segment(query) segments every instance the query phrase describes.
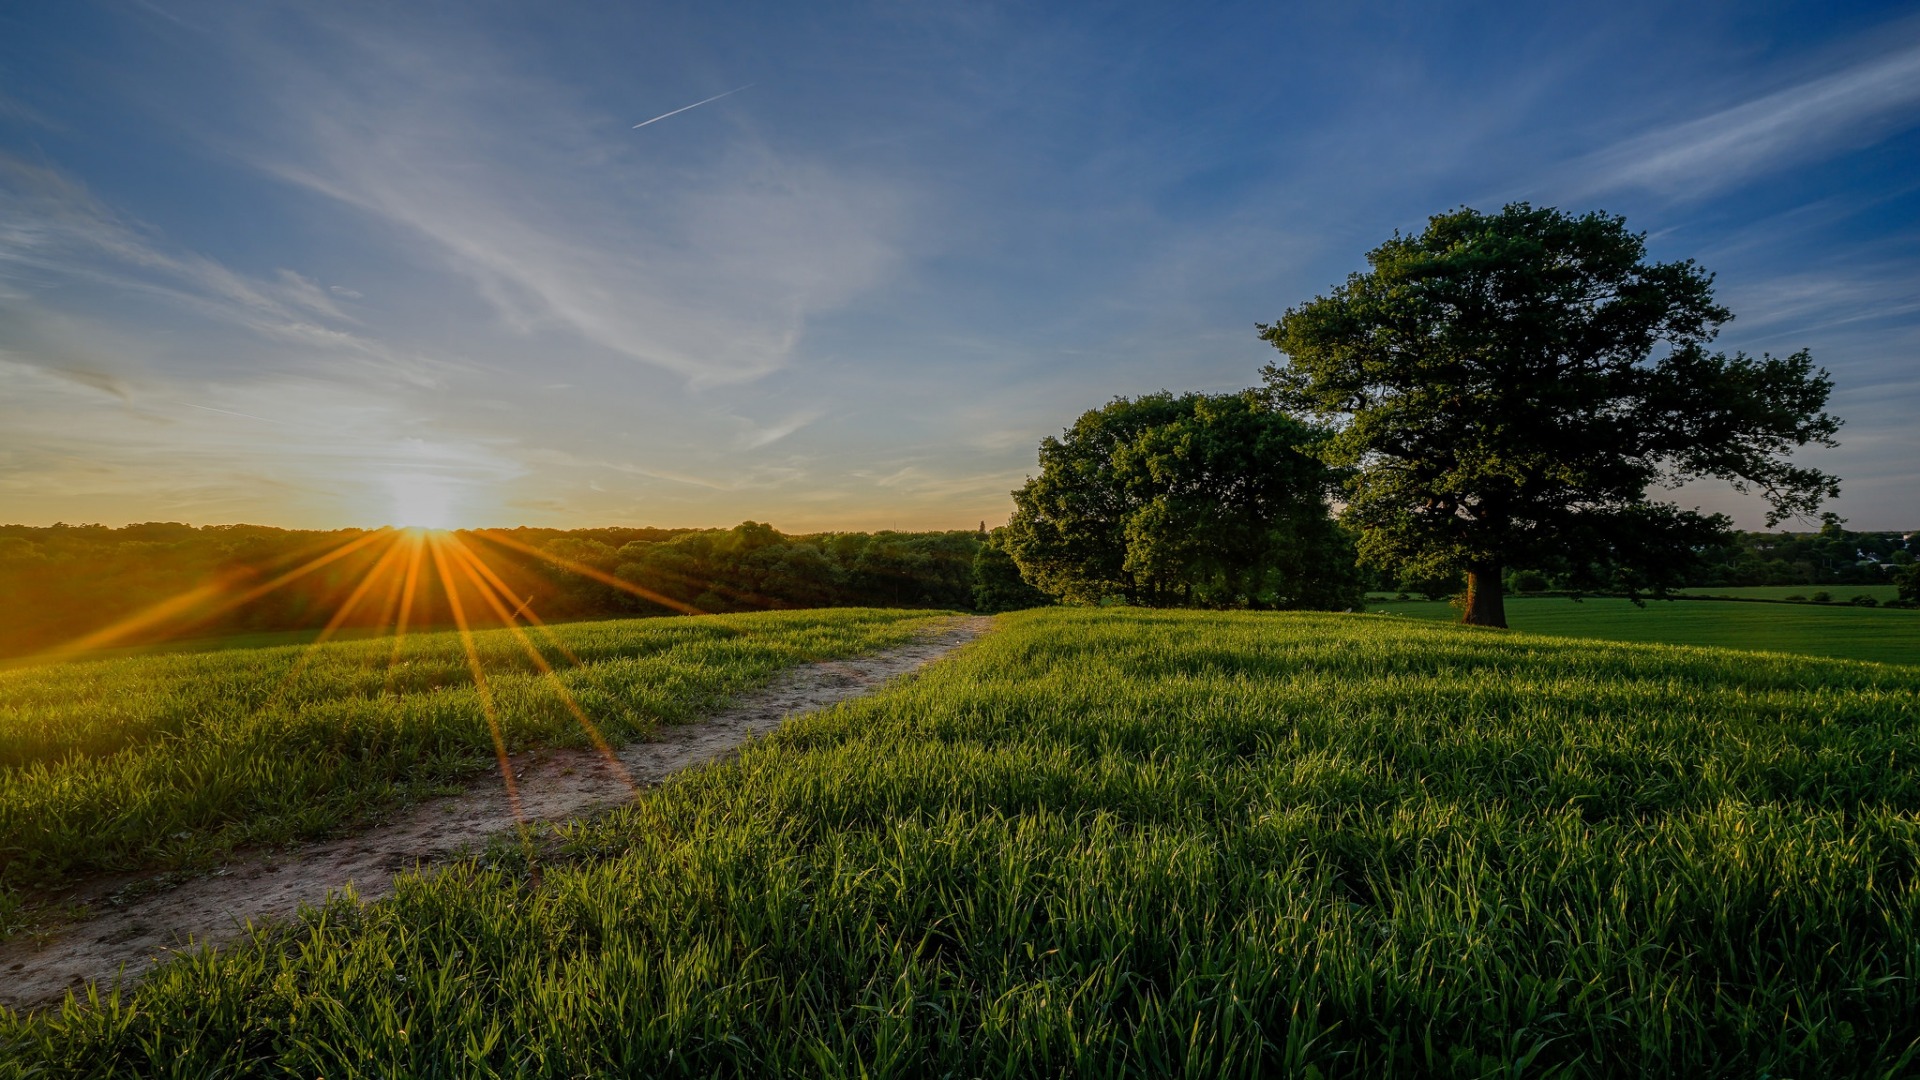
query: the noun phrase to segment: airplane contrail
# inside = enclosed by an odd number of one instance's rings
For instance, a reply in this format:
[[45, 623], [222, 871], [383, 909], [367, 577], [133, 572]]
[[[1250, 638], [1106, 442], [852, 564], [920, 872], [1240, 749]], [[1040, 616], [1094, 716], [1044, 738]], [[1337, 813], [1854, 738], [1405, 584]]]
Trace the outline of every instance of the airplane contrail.
[[283, 422], [252, 414], [217, 408], [181, 401], [174, 401], [166, 399], [157, 399], [169, 404], [179, 405], [222, 414], [253, 419], [272, 424], [279, 424]]
[[686, 111], [740, 92], [751, 87], [756, 84], [748, 84], [743, 86], [668, 112], [634, 125], [633, 129], [641, 128]]

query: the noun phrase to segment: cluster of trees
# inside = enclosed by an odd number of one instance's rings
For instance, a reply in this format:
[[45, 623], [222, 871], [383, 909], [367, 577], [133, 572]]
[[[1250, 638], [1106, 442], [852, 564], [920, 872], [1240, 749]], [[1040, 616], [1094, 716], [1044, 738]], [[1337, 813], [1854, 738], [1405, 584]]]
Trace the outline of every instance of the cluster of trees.
[[1045, 594], [1070, 602], [1266, 609], [1338, 609], [1358, 606], [1363, 596], [1351, 541], [1329, 512], [1337, 477], [1313, 452], [1326, 433], [1273, 410], [1254, 392], [1221, 395], [1151, 395], [1089, 411], [1059, 438], [1046, 438], [1040, 449], [1041, 473], [1013, 495], [1017, 508], [999, 541], [1027, 580]]
[[1842, 585], [1886, 583], [1903, 568], [1914, 565], [1920, 546], [1920, 534], [1897, 532], [1854, 532], [1846, 529], [1842, 520], [1829, 513], [1818, 532], [1737, 532], [1721, 550], [1709, 556], [1705, 568], [1691, 584], [1701, 586]]
[[[1730, 520], [1651, 498], [1649, 491], [1713, 477], [1765, 497], [1771, 524], [1812, 513], [1839, 489], [1837, 478], [1788, 461], [1796, 447], [1831, 444], [1841, 422], [1824, 411], [1832, 383], [1804, 351], [1782, 358], [1707, 350], [1731, 313], [1713, 300], [1712, 276], [1692, 262], [1649, 262], [1643, 237], [1606, 213], [1576, 215], [1514, 203], [1495, 215], [1465, 209], [1434, 216], [1419, 235], [1396, 236], [1367, 254], [1369, 269], [1258, 330], [1284, 357], [1263, 369], [1265, 387], [1246, 396], [1121, 399], [1041, 446], [1041, 474], [1018, 493], [1007, 549], [1028, 580], [1059, 599], [1262, 607], [1340, 607], [1355, 593], [1350, 542], [1368, 575], [1431, 594], [1464, 585], [1464, 622], [1504, 627], [1507, 579], [1518, 572], [1576, 589], [1661, 593], [1705, 574], [1709, 559], [1734, 537]], [[1335, 528], [1328, 495], [1341, 504]]]
[[546, 548], [702, 611], [719, 612], [799, 607], [852, 606], [971, 608], [974, 602], [973, 568], [984, 538], [976, 531], [847, 533], [788, 536], [765, 524], [749, 521], [728, 530], [693, 531], [666, 540], [630, 542], [617, 548], [590, 538], [567, 537], [550, 542]]

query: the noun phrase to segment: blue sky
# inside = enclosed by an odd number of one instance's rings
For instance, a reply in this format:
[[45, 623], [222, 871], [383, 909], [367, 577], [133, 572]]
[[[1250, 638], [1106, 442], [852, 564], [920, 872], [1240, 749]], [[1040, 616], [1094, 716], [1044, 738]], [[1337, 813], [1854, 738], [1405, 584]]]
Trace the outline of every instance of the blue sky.
[[[1116, 394], [1249, 387], [1273, 354], [1253, 328], [1340, 281], [1375, 243], [1448, 207], [1517, 201], [1623, 213], [1661, 258], [1698, 258], [1736, 314], [1720, 345], [1779, 354], [1806, 346], [1835, 376], [1843, 446], [1805, 457], [1847, 481], [1837, 509], [1859, 528], [1920, 527], [1920, 14], [1899, 4], [1226, 5], [247, 3], [71, 0], [0, 8], [0, 521], [252, 521], [301, 527], [376, 524], [727, 525], [749, 517], [787, 529], [964, 527], [1003, 520], [1040, 440]], [[1758, 526], [1757, 503], [1703, 486], [1679, 495]], [[636, 124], [742, 86], [738, 92], [636, 129]]]

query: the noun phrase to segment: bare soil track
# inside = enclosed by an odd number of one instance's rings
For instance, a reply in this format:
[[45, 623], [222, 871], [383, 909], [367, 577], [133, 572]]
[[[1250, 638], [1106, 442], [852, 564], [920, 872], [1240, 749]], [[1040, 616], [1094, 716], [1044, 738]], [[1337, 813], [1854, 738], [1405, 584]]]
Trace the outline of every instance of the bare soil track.
[[750, 737], [770, 731], [786, 718], [869, 693], [886, 681], [941, 657], [988, 629], [990, 618], [968, 617], [942, 622], [910, 644], [855, 659], [803, 665], [702, 721], [662, 728], [654, 741], [632, 743], [617, 751], [618, 769], [595, 752], [570, 749], [523, 755], [512, 762], [518, 786], [519, 815], [498, 775], [476, 778], [462, 793], [410, 807], [394, 820], [336, 840], [245, 858], [208, 874], [116, 904], [112, 898], [140, 880], [124, 877], [91, 882], [74, 889], [69, 899], [86, 905], [89, 913], [49, 934], [28, 935], [0, 944], [0, 1005], [26, 1010], [58, 1002], [69, 989], [131, 983], [174, 951], [233, 940], [251, 923], [288, 917], [350, 884], [362, 899], [376, 899], [391, 891], [394, 875], [446, 861], [526, 822], [558, 822], [609, 808], [680, 771], [725, 757]]

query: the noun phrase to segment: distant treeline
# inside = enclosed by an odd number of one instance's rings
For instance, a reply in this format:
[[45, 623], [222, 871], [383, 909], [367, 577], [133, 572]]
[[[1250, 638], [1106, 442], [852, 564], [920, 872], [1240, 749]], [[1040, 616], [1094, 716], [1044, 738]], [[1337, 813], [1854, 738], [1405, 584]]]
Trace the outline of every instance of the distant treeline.
[[[100, 644], [135, 645], [178, 638], [322, 628], [345, 611], [342, 628], [393, 626], [404, 603], [411, 628], [450, 626], [454, 616], [432, 559], [425, 556], [409, 590], [405, 544], [357, 530], [304, 531], [245, 525], [195, 527], [176, 523], [148, 523], [115, 528], [94, 525], [0, 526], [1, 657], [31, 654], [79, 641], [110, 627], [132, 627]], [[749, 521], [731, 529], [610, 528], [567, 530], [525, 528], [455, 533], [462, 546], [485, 562], [514, 612], [548, 620], [829, 606], [867, 606], [975, 609], [975, 566], [987, 539], [981, 531], [782, 534], [770, 526]], [[1044, 599], [1021, 592], [1016, 581], [980, 599], [992, 609]], [[463, 610], [478, 625], [500, 624], [489, 603], [467, 594]], [[296, 574], [302, 566], [344, 549], [324, 564]], [[986, 579], [1005, 569], [990, 557]]]
[[[1851, 532], [1836, 516], [1828, 514], [1820, 530], [1812, 532], [1731, 531], [1724, 544], [1696, 552], [1696, 562], [1686, 575], [1683, 588], [1706, 588], [1761, 586], [1841, 586], [1897, 583], [1920, 561], [1920, 530]], [[1509, 570], [1507, 585], [1513, 592], [1592, 591], [1592, 586], [1578, 584], [1569, 566], [1549, 566]], [[1456, 578], [1429, 580], [1377, 573], [1369, 585], [1376, 590], [1396, 590], [1442, 596], [1457, 593], [1463, 584]]]
[[1819, 532], [1738, 532], [1726, 549], [1708, 558], [1706, 569], [1692, 585], [1704, 587], [1738, 586], [1883, 584], [1900, 568], [1911, 565], [1920, 553], [1920, 531], [1849, 532], [1839, 521], [1830, 519]]

